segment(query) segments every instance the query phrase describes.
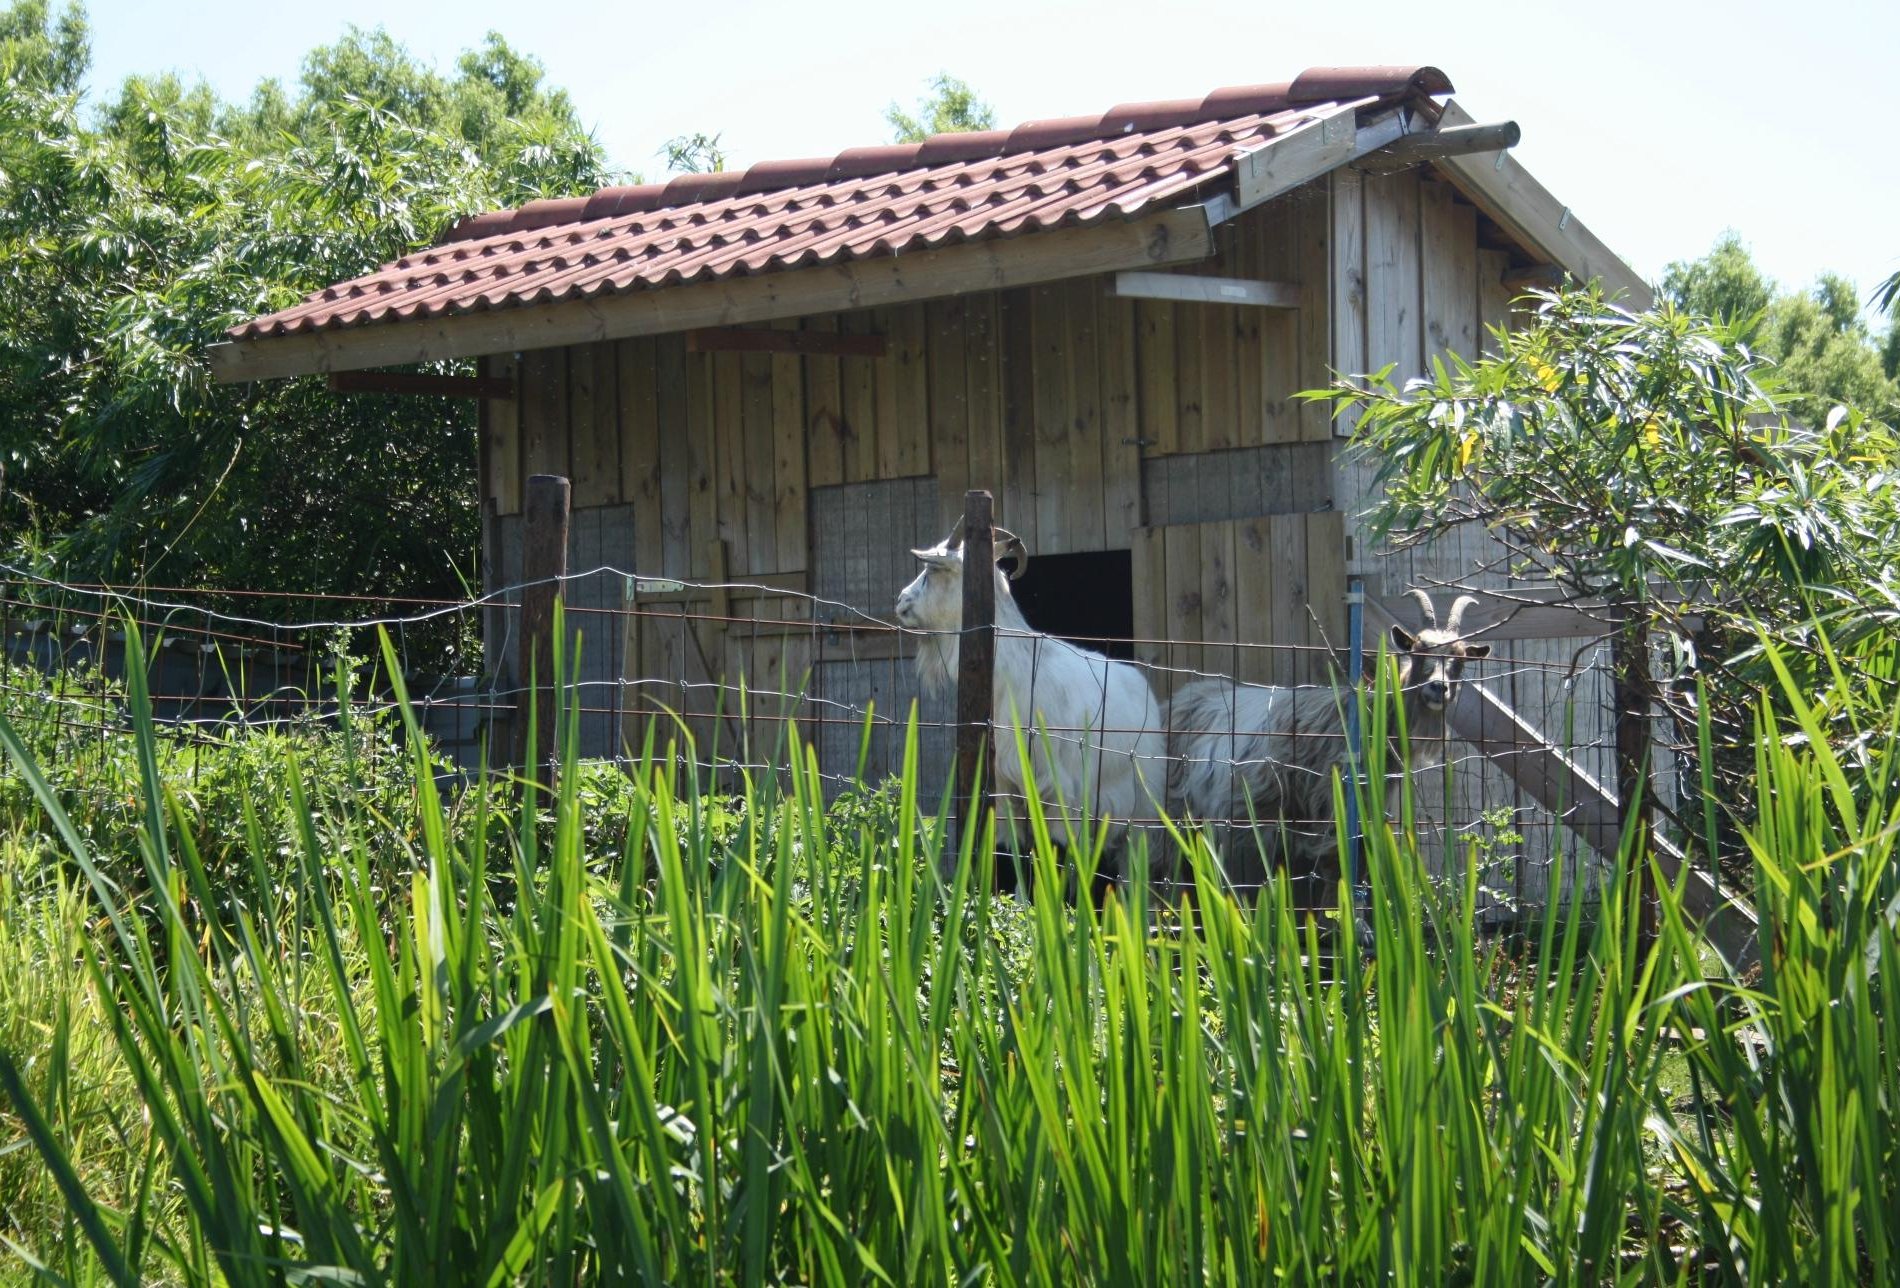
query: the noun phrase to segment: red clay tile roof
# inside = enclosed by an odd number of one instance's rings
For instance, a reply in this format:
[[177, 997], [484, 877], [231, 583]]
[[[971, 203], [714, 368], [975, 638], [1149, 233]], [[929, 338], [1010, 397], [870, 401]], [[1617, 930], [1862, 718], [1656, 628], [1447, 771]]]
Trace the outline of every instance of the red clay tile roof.
[[1450, 92], [1450, 81], [1434, 67], [1311, 69], [1289, 84], [1220, 89], [1202, 99], [1129, 104], [1095, 117], [1034, 121], [1008, 131], [937, 135], [916, 144], [851, 149], [832, 158], [763, 162], [743, 171], [681, 176], [668, 183], [604, 189], [588, 197], [541, 201], [464, 220], [437, 246], [314, 294], [298, 305], [231, 328], [230, 337], [243, 340], [540, 303], [923, 249], [948, 243], [1135, 216], [1230, 177], [1237, 155], [1317, 115]]

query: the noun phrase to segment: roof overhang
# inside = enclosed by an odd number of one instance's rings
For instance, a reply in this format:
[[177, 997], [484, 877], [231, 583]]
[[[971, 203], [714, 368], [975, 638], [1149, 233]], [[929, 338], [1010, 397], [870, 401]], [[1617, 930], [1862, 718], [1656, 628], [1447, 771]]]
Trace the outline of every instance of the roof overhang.
[[1395, 168], [1427, 160], [1529, 256], [1583, 281], [1595, 279], [1633, 308], [1647, 308], [1653, 300], [1649, 285], [1496, 143], [1515, 141], [1515, 125], [1480, 127], [1458, 103], [1415, 94], [1398, 103], [1349, 102], [1309, 110], [1309, 121], [1233, 156], [1228, 181], [1193, 193], [1195, 203], [1083, 224], [957, 242], [946, 246], [523, 305], [389, 319], [366, 324], [233, 339], [207, 350], [214, 378], [227, 383], [415, 364], [841, 311], [1206, 259], [1213, 251], [1212, 226], [1346, 165]]
[[966, 243], [940, 249], [549, 304], [230, 342], [211, 346], [207, 352], [217, 381], [231, 383], [417, 363], [573, 345], [628, 337], [842, 311], [963, 293], [1007, 288], [1133, 268], [1162, 266], [1208, 258], [1213, 248], [1209, 210], [1199, 204], [1132, 219]]

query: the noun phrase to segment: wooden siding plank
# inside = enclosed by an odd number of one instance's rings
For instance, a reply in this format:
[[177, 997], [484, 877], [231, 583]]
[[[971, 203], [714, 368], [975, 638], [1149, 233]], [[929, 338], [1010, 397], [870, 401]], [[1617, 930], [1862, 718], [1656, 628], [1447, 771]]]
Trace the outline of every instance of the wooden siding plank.
[[659, 337], [655, 346], [655, 394], [660, 456], [662, 540], [657, 565], [663, 576], [688, 577], [692, 569], [693, 503], [701, 482], [694, 474], [694, 450], [689, 441], [687, 361], [682, 342], [676, 337]]
[[[1298, 407], [1291, 398], [1300, 387], [1300, 313], [1284, 312], [1263, 317], [1262, 359], [1267, 417], [1264, 431], [1265, 441], [1276, 443], [1297, 441], [1301, 435]], [[1273, 205], [1270, 234], [1262, 248], [1266, 272], [1289, 279], [1299, 273], [1295, 195]], [[1321, 293], [1317, 283], [1315, 293]]]
[[1480, 249], [1476, 256], [1477, 289], [1479, 305], [1480, 337], [1485, 352], [1495, 352], [1497, 344], [1492, 332], [1493, 328], [1511, 329], [1514, 291], [1504, 283], [1503, 277], [1509, 266], [1509, 252]]
[[1098, 304], [1098, 366], [1100, 390], [1100, 427], [1104, 466], [1104, 519], [1106, 548], [1124, 548], [1133, 529], [1142, 522], [1140, 473], [1142, 456], [1138, 443], [1139, 425], [1136, 397], [1135, 312], [1132, 300], [1102, 297]]
[[1037, 549], [1053, 553], [1074, 549], [1074, 515], [1066, 485], [1073, 463], [1070, 448], [1071, 371], [1067, 351], [1067, 293], [1062, 284], [1047, 284], [1030, 289], [1030, 326], [1032, 341], [1033, 430], [1034, 470], [1039, 484], [1035, 493]]
[[1005, 293], [1000, 300], [1003, 367], [1002, 444], [1005, 475], [1001, 509], [995, 518], [1027, 541], [1032, 550], [1042, 548], [1036, 505], [1037, 476], [1035, 346], [1030, 295], [1028, 289]]
[[1469, 360], [1479, 355], [1478, 331], [1476, 213], [1471, 206], [1457, 202], [1451, 185], [1431, 181], [1420, 186], [1420, 207], [1422, 262], [1422, 313], [1427, 354], [1454, 353]]
[[522, 503], [522, 438], [520, 430], [520, 387], [518, 365], [514, 354], [496, 354], [483, 359], [486, 375], [516, 380], [517, 398], [485, 400], [483, 404], [484, 427], [486, 442], [485, 460], [488, 472], [486, 496], [493, 499], [497, 515], [519, 514]]
[[1235, 637], [1250, 647], [1240, 649], [1239, 668], [1232, 674], [1244, 683], [1269, 683], [1277, 673], [1272, 652], [1263, 646], [1274, 641], [1272, 614], [1275, 608], [1274, 585], [1274, 562], [1269, 556], [1271, 545], [1270, 521], [1264, 516], [1237, 521], [1234, 525], [1235, 562], [1241, 573], [1235, 580]]
[[[804, 414], [807, 440], [808, 486], [812, 488], [835, 485], [844, 481], [847, 450], [847, 428], [844, 420], [840, 362], [836, 356], [808, 355], [801, 359], [805, 403]], [[805, 320], [808, 330], [837, 331], [837, 318], [826, 317]]]
[[[1331, 363], [1341, 374], [1354, 375], [1367, 371], [1367, 305], [1366, 221], [1363, 174], [1345, 169], [1330, 176], [1330, 276], [1329, 307]], [[1351, 421], [1342, 418], [1334, 428], [1340, 432], [1349, 431]]]
[[526, 474], [570, 475], [567, 391], [567, 354], [565, 350], [536, 350], [522, 355], [521, 394], [523, 457]]
[[1179, 450], [1177, 382], [1178, 373], [1175, 334], [1175, 306], [1165, 302], [1141, 301], [1136, 304], [1138, 401], [1140, 410], [1139, 436], [1147, 440], [1143, 447], [1144, 454], [1152, 456], [1170, 455]]
[[577, 347], [570, 351], [570, 417], [574, 459], [573, 504], [578, 509], [618, 503], [621, 499], [620, 424], [616, 362], [612, 342]]
[[1204, 376], [1202, 314], [1196, 306], [1176, 305], [1174, 336], [1176, 451], [1184, 454], [1207, 450], [1207, 438], [1204, 426]]
[[1065, 355], [1067, 401], [1065, 421], [1070, 465], [1061, 491], [1069, 506], [1066, 550], [1100, 550], [1108, 547], [1105, 519], [1106, 453], [1100, 404], [1100, 357], [1098, 351], [1098, 311], [1104, 297], [1099, 279], [1078, 278], [1065, 285], [1066, 332]]
[[964, 307], [968, 468], [965, 486], [987, 489], [1000, 501], [1004, 496], [1003, 449], [1001, 440], [1003, 381], [998, 293], [988, 292], [967, 299]]
[[774, 507], [778, 571], [785, 572], [801, 570], [808, 567], [806, 425], [802, 359], [795, 354], [774, 354], [771, 359], [771, 401], [775, 454], [775, 482]]
[[626, 566], [636, 572], [661, 568], [664, 539], [661, 454], [656, 365], [657, 342], [649, 336], [614, 342], [613, 351], [620, 418], [617, 428], [621, 446], [621, 495], [633, 508], [633, 542]]
[[890, 354], [881, 370], [893, 378], [895, 417], [895, 460], [897, 477], [918, 477], [931, 473], [931, 444], [929, 434], [929, 397], [925, 303], [913, 302], [894, 306], [890, 311]]
[[1202, 386], [1201, 399], [1200, 444], [1206, 451], [1240, 446], [1237, 436], [1237, 401], [1239, 385], [1239, 310], [1233, 306], [1208, 304], [1185, 306], [1198, 314], [1201, 348], [1199, 356]]
[[[1301, 285], [1302, 301], [1296, 323], [1297, 375], [1296, 390], [1325, 388], [1332, 379], [1331, 323], [1332, 292], [1327, 288], [1331, 273], [1332, 186], [1323, 180], [1302, 187], [1290, 197], [1294, 229], [1293, 278]], [[1329, 405], [1321, 403], [1298, 403], [1289, 412], [1299, 420], [1298, 439], [1311, 442], [1328, 441], [1332, 435]]]
[[1235, 599], [1235, 525], [1231, 520], [1201, 525], [1199, 575], [1201, 614], [1200, 638], [1209, 643], [1203, 654], [1203, 668], [1230, 676], [1238, 671], [1239, 653], [1237, 646]]
[[[1198, 641], [1205, 638], [1202, 616], [1200, 577], [1200, 527], [1196, 525], [1178, 525], [1163, 529], [1167, 597], [1166, 624], [1161, 637], [1177, 641]], [[1204, 651], [1199, 645], [1178, 643], [1169, 648], [1165, 665], [1178, 672], [1204, 672], [1209, 669]], [[1170, 681], [1176, 687], [1194, 678], [1193, 674], [1175, 674]]]
[[714, 421], [715, 497], [715, 535], [725, 542], [729, 567], [744, 568], [750, 554], [746, 492], [746, 446], [744, 428], [744, 386], [743, 354], [717, 351], [711, 354]]
[[717, 417], [713, 353], [683, 354], [686, 378], [686, 442], [688, 454], [689, 499], [688, 574], [694, 580], [705, 580], [710, 570], [709, 543], [719, 536]]
[[[844, 477], [846, 481], [862, 481], [878, 477], [879, 431], [878, 367], [881, 360], [858, 357], [846, 357], [839, 360], [843, 393], [845, 438]], [[865, 310], [845, 315], [840, 320], [840, 330], [846, 334], [869, 335], [875, 330], [873, 315]]]
[[[1307, 602], [1312, 615], [1308, 620], [1308, 644], [1343, 654], [1348, 642], [1346, 635], [1345, 578], [1346, 527], [1344, 514], [1337, 511], [1304, 515], [1306, 534], [1306, 574]], [[1324, 682], [1333, 678], [1328, 654], [1315, 652], [1308, 658], [1308, 670], [1314, 682]]]
[[773, 407], [773, 359], [768, 353], [748, 352], [740, 355], [742, 436], [744, 445], [743, 472], [739, 481], [745, 510], [747, 546], [733, 546], [731, 571], [736, 578], [781, 570], [777, 547], [776, 431]]
[[1273, 683], [1290, 684], [1312, 682], [1312, 671], [1302, 647], [1308, 641], [1306, 531], [1307, 516], [1291, 514], [1268, 516], [1268, 560], [1271, 570], [1273, 603], [1270, 612], [1268, 640], [1274, 647], [1271, 669]]
[[[1133, 629], [1136, 640], [1133, 649], [1135, 660], [1148, 667], [1159, 668], [1167, 663], [1167, 649], [1163, 641], [1170, 637], [1173, 628], [1168, 615], [1164, 529], [1156, 526], [1138, 528], [1131, 533], [1131, 569], [1133, 596]], [[1164, 675], [1157, 672], [1150, 675], [1158, 694], [1165, 697], [1163, 686]]]
[[939, 494], [935, 509], [946, 530], [960, 512], [964, 494], [971, 487], [967, 358], [965, 351], [965, 308], [963, 300], [933, 301], [926, 309], [928, 400], [931, 455], [937, 464]]

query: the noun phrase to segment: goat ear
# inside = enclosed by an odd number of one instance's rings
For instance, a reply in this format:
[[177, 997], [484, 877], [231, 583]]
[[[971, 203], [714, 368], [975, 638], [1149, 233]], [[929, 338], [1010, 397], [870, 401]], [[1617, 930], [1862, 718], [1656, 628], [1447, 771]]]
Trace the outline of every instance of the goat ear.
[[1402, 652], [1410, 652], [1415, 648], [1417, 640], [1400, 625], [1394, 624], [1391, 629], [1391, 636], [1395, 647]]
[[1464, 650], [1464, 656], [1469, 660], [1478, 660], [1488, 657], [1492, 650], [1490, 644], [1467, 645]]

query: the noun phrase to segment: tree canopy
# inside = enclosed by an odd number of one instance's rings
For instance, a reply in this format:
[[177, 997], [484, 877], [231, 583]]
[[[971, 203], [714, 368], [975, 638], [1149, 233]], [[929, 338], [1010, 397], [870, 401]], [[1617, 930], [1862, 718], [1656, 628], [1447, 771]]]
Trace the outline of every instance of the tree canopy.
[[995, 127], [994, 109], [979, 97], [967, 83], [945, 72], [939, 72], [929, 83], [931, 92], [919, 101], [914, 114], [907, 112], [894, 102], [886, 107], [885, 118], [892, 131], [892, 143], [918, 143], [935, 134], [990, 130]]
[[1679, 308], [1731, 322], [1738, 340], [1772, 361], [1778, 369], [1768, 382], [1776, 388], [1779, 401], [1792, 413], [1812, 424], [1821, 422], [1834, 405], [1852, 405], [1893, 420], [1900, 409], [1900, 321], [1891, 322], [1884, 336], [1876, 337], [1861, 317], [1861, 302], [1852, 283], [1839, 274], [1825, 273], [1809, 289], [1784, 290], [1761, 272], [1737, 233], [1726, 232], [1703, 258], [1669, 264], [1662, 284], [1664, 296]]
[[230, 325], [429, 244], [462, 215], [595, 189], [608, 179], [604, 155], [538, 65], [492, 33], [446, 76], [424, 65], [383, 33], [357, 30], [310, 54], [294, 91], [267, 81], [242, 105], [168, 77], [134, 77], [89, 111], [79, 89], [89, 63], [84, 16], [75, 6], [54, 17], [42, 0], [20, 0], [0, 14], [0, 450], [7, 488], [0, 500], [0, 555], [88, 578], [376, 594], [459, 593], [477, 540], [472, 405], [331, 394], [317, 378], [233, 387], [212, 384], [203, 351]]

